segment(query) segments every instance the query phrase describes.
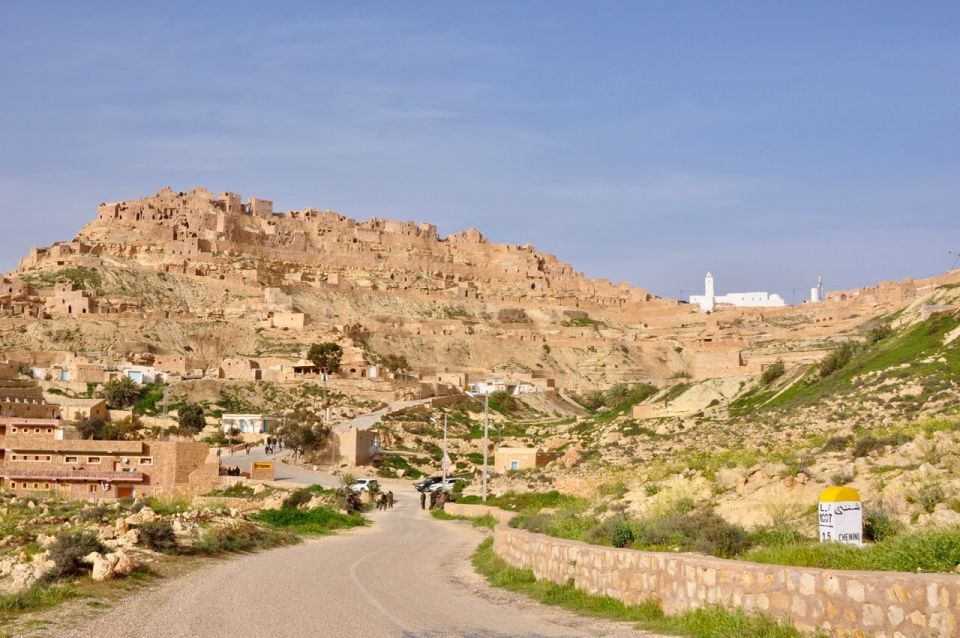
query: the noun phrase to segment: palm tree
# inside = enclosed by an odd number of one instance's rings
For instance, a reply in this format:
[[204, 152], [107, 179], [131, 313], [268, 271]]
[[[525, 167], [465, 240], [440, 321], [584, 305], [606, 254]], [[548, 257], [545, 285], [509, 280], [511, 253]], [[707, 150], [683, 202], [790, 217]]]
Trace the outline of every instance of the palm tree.
[[140, 395], [141, 390], [133, 380], [127, 376], [123, 376], [110, 380], [104, 387], [102, 393], [108, 404], [108, 406], [114, 409], [124, 409], [130, 407], [136, 402]]
[[605, 394], [605, 400], [604, 402], [607, 407], [615, 407], [625, 401], [629, 395], [629, 389], [627, 385], [623, 383], [617, 383], [610, 387]]

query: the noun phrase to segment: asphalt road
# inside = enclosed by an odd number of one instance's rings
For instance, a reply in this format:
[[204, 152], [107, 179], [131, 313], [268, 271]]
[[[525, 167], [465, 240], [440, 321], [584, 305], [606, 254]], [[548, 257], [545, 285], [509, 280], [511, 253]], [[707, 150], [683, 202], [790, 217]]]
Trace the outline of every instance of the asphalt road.
[[629, 625], [584, 618], [487, 586], [473, 571], [468, 558], [484, 535], [464, 523], [436, 521], [420, 510], [417, 493], [408, 488], [398, 495], [398, 504], [392, 511], [371, 513], [373, 525], [297, 545], [217, 562], [202, 570], [123, 600], [117, 607], [67, 630], [58, 630], [56, 636], [110, 637], [123, 636], [178, 638], [182, 637], [315, 636], [331, 638], [470, 636], [475, 638], [586, 636], [644, 636]]

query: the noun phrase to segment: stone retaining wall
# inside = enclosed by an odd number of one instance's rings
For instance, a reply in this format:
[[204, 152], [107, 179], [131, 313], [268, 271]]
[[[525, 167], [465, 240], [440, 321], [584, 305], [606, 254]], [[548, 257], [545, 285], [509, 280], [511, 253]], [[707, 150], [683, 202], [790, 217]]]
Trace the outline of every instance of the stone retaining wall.
[[[501, 523], [494, 532], [494, 551], [512, 566], [531, 569], [537, 578], [560, 583], [571, 582], [578, 588], [596, 594], [612, 596], [632, 605], [648, 599], [657, 599], [669, 615], [710, 604], [741, 608], [785, 619], [804, 631], [822, 628], [838, 636], [873, 636], [877, 638], [948, 637], [960, 634], [960, 576], [890, 572], [872, 572], [791, 567], [721, 559], [692, 554], [640, 551], [591, 545], [515, 529]], [[490, 507], [458, 505], [457, 515], [480, 516]]]

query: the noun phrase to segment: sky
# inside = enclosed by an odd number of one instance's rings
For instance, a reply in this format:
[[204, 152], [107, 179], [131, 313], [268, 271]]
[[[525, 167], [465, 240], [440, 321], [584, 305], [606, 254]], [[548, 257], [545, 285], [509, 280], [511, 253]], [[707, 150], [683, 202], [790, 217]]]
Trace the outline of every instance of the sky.
[[951, 267], [960, 248], [960, 7], [957, 2], [554, 2], [322, 2], [3, 3], [0, 15], [0, 270], [12, 269], [29, 248], [71, 238], [95, 213], [97, 204], [197, 186], [273, 199], [277, 210], [327, 207], [359, 220], [374, 216], [437, 223], [442, 235], [477, 226], [491, 241], [534, 244], [591, 276], [625, 281], [670, 298], [702, 291], [705, 271], [714, 273], [718, 293], [769, 290], [798, 303], [821, 274], [828, 290], [943, 272]]

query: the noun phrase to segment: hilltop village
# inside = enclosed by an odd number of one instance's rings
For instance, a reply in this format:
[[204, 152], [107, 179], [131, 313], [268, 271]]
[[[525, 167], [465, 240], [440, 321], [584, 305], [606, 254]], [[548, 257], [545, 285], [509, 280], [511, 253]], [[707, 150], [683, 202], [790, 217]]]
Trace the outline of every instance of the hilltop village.
[[[813, 290], [810, 302], [791, 307], [764, 293], [714, 296], [712, 275], [707, 274], [706, 294], [687, 303], [657, 297], [642, 289], [590, 278], [528, 244], [494, 244], [473, 229], [441, 238], [433, 224], [373, 219], [361, 223], [324, 209], [276, 213], [270, 200], [196, 189], [183, 193], [166, 188], [139, 200], [100, 204], [95, 217], [72, 240], [30, 250], [0, 288], [0, 349], [18, 384], [35, 384], [43, 409], [32, 399], [9, 417], [59, 418], [65, 426], [91, 419], [136, 421], [138, 435], [168, 438], [183, 405], [203, 405], [207, 430], [199, 438], [234, 432], [238, 441], [258, 441], [295, 409], [313, 409], [326, 426], [349, 431], [352, 419], [402, 401], [469, 402], [471, 395], [499, 392], [515, 397], [521, 413], [504, 421], [556, 419], [564, 425], [532, 437], [528, 431], [501, 442], [503, 467], [513, 467], [507, 456], [576, 461], [572, 432], [594, 409], [585, 398], [612, 388], [642, 386], [657, 390], [632, 403], [624, 415], [667, 437], [683, 432], [683, 443], [717, 447], [718, 432], [734, 436], [740, 428], [707, 428], [706, 422], [742, 416], [740, 405], [758, 392], [757, 382], [775, 372], [779, 383], [796, 381], [845, 342], [861, 343], [865, 326], [919, 320], [954, 307], [949, 293], [960, 280], [960, 272], [845, 291]], [[390, 413], [378, 437], [427, 473], [434, 461], [405, 448], [403, 430], [390, 432]], [[123, 379], [141, 388], [139, 406], [107, 406], [104, 387]], [[336, 343], [342, 353], [334, 370], [322, 370], [308, 356], [313, 344]], [[630, 462], [623, 449], [604, 448], [618, 462]], [[357, 462], [357, 434], [344, 462]], [[475, 470], [464, 449], [460, 470]], [[821, 427], [808, 413], [801, 429]], [[637, 458], [658, 452], [651, 441]], [[683, 450], [679, 442], [660, 443], [661, 448]]]
[[[495, 526], [496, 556], [526, 566], [530, 555], [554, 555], [522, 544], [581, 542], [751, 560], [784, 544], [812, 551], [817, 545], [811, 509], [827, 488], [860, 497], [869, 508], [862, 530], [878, 546], [949, 532], [960, 525], [960, 425], [956, 414], [960, 369], [960, 271], [848, 290], [811, 289], [808, 301], [794, 306], [767, 292], [717, 294], [712, 273], [689, 302], [657, 297], [640, 288], [590, 278], [529, 244], [493, 244], [473, 229], [441, 238], [433, 224], [375, 219], [361, 222], [321, 209], [275, 213], [271, 201], [196, 188], [185, 193], [166, 189], [139, 200], [100, 204], [95, 217], [72, 240], [32, 249], [0, 285], [0, 494], [17, 533], [0, 565], [0, 590], [16, 597], [43, 590], [57, 566], [58, 543], [92, 543], [84, 560], [96, 582], [119, 578], [171, 551], [219, 553], [295, 542], [295, 536], [276, 529], [326, 531], [368, 523], [359, 512], [398, 490], [406, 526], [429, 522], [428, 502], [436, 518], [483, 515], [493, 524], [521, 512], [516, 527]], [[830, 612], [759, 593], [746, 608], [787, 613], [797, 627], [822, 626]], [[453, 504], [426, 494], [444, 471]], [[936, 607], [918, 602], [915, 623], [940, 622]], [[87, 541], [54, 528], [65, 524], [87, 529]], [[477, 504], [486, 488], [501, 511]], [[410, 485], [426, 478], [419, 507]], [[858, 610], [844, 621], [848, 627], [868, 621]], [[385, 495], [374, 496], [374, 480], [383, 481]], [[890, 626], [903, 624], [893, 604]], [[878, 601], [898, 586], [869, 594]]]

